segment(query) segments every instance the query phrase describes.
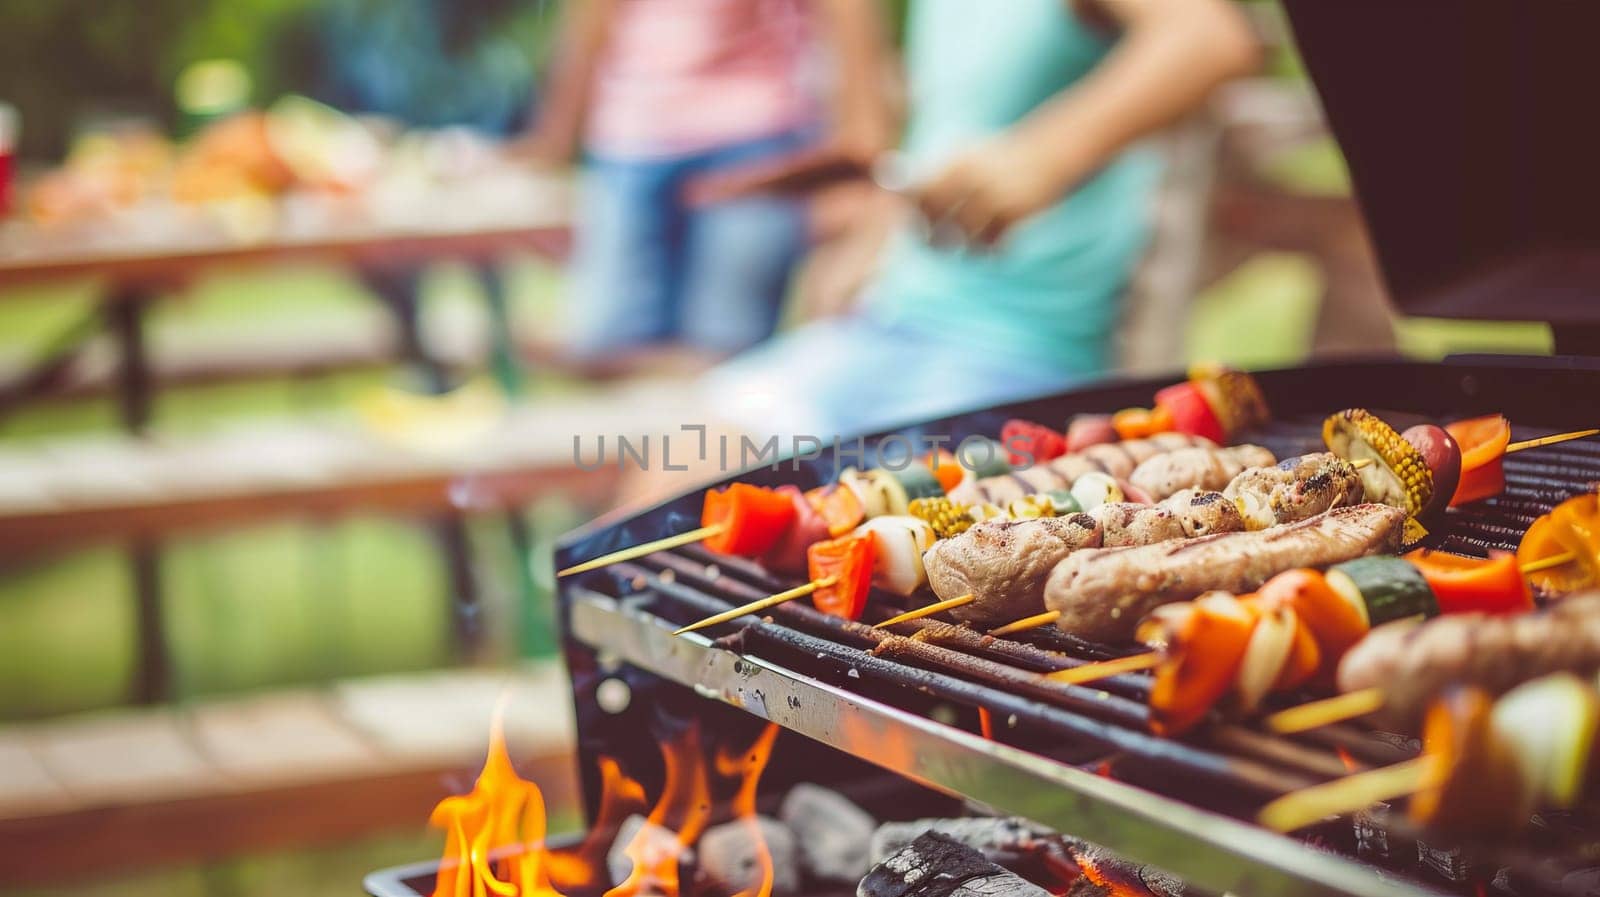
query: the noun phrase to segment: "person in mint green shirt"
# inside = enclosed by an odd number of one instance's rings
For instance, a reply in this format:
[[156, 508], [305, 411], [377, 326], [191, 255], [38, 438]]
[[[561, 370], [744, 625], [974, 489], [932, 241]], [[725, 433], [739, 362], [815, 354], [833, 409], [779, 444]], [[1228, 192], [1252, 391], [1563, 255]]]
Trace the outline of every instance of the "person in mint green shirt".
[[739, 428], [764, 433], [852, 434], [1056, 390], [1108, 369], [1120, 298], [1148, 240], [1150, 201], [1160, 174], [1158, 160], [1137, 142], [1194, 109], [1219, 83], [1255, 67], [1259, 49], [1249, 26], [1228, 0], [1005, 0], [910, 0], [905, 46], [909, 109], [901, 154], [916, 186], [903, 197], [883, 194], [878, 204], [914, 209], [916, 219], [890, 239], [853, 312], [807, 324], [710, 372], [711, 404]]

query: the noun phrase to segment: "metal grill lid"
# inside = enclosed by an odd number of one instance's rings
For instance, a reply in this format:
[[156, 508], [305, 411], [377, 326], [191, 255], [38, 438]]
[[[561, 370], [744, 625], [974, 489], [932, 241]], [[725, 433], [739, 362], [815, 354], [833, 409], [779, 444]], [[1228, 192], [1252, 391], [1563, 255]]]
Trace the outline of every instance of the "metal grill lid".
[[1600, 324], [1600, 126], [1595, 125], [1595, 35], [1600, 33], [1600, 3], [1565, 0], [1459, 0], [1448, 4], [1361, 0], [1283, 0], [1295, 37], [1347, 163], [1392, 300], [1409, 315], [1539, 321], [1590, 328]]

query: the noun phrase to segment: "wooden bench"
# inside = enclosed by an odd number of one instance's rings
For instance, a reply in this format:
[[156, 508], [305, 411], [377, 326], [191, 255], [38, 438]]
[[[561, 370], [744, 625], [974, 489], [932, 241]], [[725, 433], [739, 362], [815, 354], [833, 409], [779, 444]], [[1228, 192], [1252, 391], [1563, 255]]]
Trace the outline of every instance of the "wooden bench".
[[570, 700], [564, 675], [552, 664], [512, 671], [457, 671], [347, 682], [335, 686], [196, 703], [185, 707], [126, 710], [6, 728], [0, 738], [0, 892], [29, 884], [64, 883], [160, 866], [213, 860], [238, 853], [324, 844], [379, 832], [419, 831], [439, 798], [468, 789], [484, 756], [493, 707], [505, 696], [507, 740], [521, 774], [541, 786], [552, 815], [571, 815], [578, 803]]

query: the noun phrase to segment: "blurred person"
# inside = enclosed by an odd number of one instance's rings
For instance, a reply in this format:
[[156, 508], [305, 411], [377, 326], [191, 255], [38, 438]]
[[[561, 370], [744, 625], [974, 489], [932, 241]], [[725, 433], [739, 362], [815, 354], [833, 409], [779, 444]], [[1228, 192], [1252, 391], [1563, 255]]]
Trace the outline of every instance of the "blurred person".
[[413, 127], [467, 126], [489, 135], [508, 136], [524, 127], [533, 89], [532, 55], [517, 45], [512, 27], [522, 12], [521, 0], [330, 0], [311, 8], [287, 37], [286, 51], [295, 62], [294, 85], [314, 98], [349, 113], [382, 115]]
[[[753, 195], [700, 206], [685, 201], [684, 188], [696, 176], [793, 154], [825, 140], [867, 155], [887, 147], [892, 135], [876, 84], [884, 68], [884, 44], [875, 6], [860, 0], [586, 0], [568, 3], [558, 54], [534, 129], [524, 144], [530, 156], [551, 163], [564, 163], [583, 150], [572, 272], [573, 353], [595, 360], [645, 347], [676, 345], [719, 358], [766, 339], [774, 330], [792, 269], [808, 240], [804, 208], [792, 199]], [[832, 122], [826, 123], [817, 88], [824, 79], [833, 85]], [[831, 63], [831, 77], [813, 77], [823, 61]]]
[[[901, 153], [915, 185], [898, 196], [879, 190], [849, 217], [853, 221], [822, 277], [823, 306], [837, 306], [868, 269], [873, 272], [853, 313], [809, 324], [708, 374], [704, 404], [739, 429], [758, 433], [851, 434], [1053, 391], [1108, 370], [1120, 298], [1148, 241], [1150, 203], [1161, 172], [1155, 156], [1135, 143], [1195, 109], [1215, 86], [1256, 66], [1259, 48], [1245, 17], [1226, 0], [1016, 0], [979, 6], [960, 0], [911, 0], [906, 38], [909, 121]], [[921, 227], [905, 227], [908, 210], [921, 217]]]

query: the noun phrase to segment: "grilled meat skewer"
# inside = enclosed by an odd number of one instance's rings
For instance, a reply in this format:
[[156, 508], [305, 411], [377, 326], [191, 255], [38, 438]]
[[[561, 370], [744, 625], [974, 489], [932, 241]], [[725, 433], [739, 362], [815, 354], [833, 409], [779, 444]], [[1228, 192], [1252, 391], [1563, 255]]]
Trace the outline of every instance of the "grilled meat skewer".
[[1036, 464], [1023, 470], [965, 481], [948, 492], [951, 500], [967, 504], [992, 503], [1003, 507], [1013, 500], [1034, 493], [1069, 487], [1085, 473], [1100, 472], [1124, 480], [1143, 462], [1167, 452], [1181, 449], [1206, 448], [1212, 451], [1223, 451], [1205, 438], [1176, 433], [1161, 433], [1148, 438], [1092, 445], [1081, 451]]
[[1403, 731], [1414, 731], [1428, 705], [1449, 685], [1465, 682], [1497, 695], [1527, 680], [1558, 671], [1587, 675], [1600, 670], [1600, 591], [1571, 596], [1536, 613], [1512, 615], [1457, 614], [1440, 616], [1419, 624], [1401, 620], [1378, 627], [1348, 652], [1338, 668], [1339, 690], [1348, 692], [1377, 687], [1383, 689], [1385, 706], [1378, 720]]
[[1211, 491], [1223, 491], [1243, 470], [1260, 467], [1270, 467], [1278, 462], [1271, 452], [1259, 446], [1247, 444], [1225, 448], [1197, 447], [1178, 449], [1155, 456], [1142, 462], [1128, 476], [1128, 482], [1158, 501], [1189, 488]]
[[1123, 548], [1102, 548], [1074, 552], [1056, 565], [1045, 584], [1044, 597], [1048, 609], [1062, 612], [1057, 624], [1063, 630], [1095, 641], [1121, 641], [1131, 638], [1140, 619], [1154, 607], [1174, 601], [1187, 601], [1213, 589], [1245, 594], [1276, 574], [1298, 567], [1323, 567], [1371, 554], [1396, 552], [1400, 547], [1406, 513], [1402, 510], [1374, 503], [1338, 508], [1308, 519], [1262, 531], [1222, 533], [1182, 541]]
[[[1359, 504], [1362, 484], [1356, 472], [1336, 456], [1321, 452], [1268, 468], [1252, 468], [1239, 474], [1224, 493], [1187, 491], [1178, 493], [1154, 506], [1110, 502], [1089, 515], [1067, 515], [1048, 525], [1039, 520], [990, 521], [976, 525], [960, 536], [939, 541], [924, 557], [929, 583], [941, 600], [972, 593], [978, 600], [951, 613], [958, 620], [980, 624], [1000, 624], [1038, 613], [1044, 608], [1044, 584], [1054, 566], [1074, 552], [1092, 548], [1118, 548], [1269, 526], [1266, 513], [1282, 513], [1287, 524], [1342, 504]], [[1251, 508], [1254, 516], [1241, 517], [1240, 506]]]
[[1235, 505], [1216, 492], [1205, 493], [1190, 491], [1177, 494], [1159, 505], [1107, 503], [1088, 513], [1022, 520], [995, 520], [980, 522], [961, 534], [937, 543], [922, 557], [929, 583], [941, 598], [974, 593], [979, 600], [951, 611], [961, 621], [1001, 623], [1040, 611], [1045, 581], [1056, 564], [1074, 552], [1090, 548], [1139, 545], [1218, 532], [1242, 531], [1245, 525]]

